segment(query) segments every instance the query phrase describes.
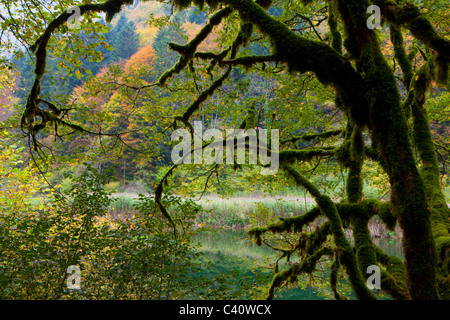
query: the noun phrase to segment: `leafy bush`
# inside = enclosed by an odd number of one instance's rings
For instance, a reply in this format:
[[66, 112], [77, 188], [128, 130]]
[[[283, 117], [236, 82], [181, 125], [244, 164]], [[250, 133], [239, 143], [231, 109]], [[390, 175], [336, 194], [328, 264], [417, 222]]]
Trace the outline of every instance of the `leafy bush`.
[[186, 284], [189, 280], [187, 275], [193, 264], [193, 260], [197, 255], [196, 248], [191, 242], [191, 238], [194, 233], [191, 220], [197, 207], [193, 202], [183, 201], [176, 197], [168, 196], [163, 201], [166, 206], [170, 206], [173, 218], [177, 220], [184, 219], [184, 227], [175, 234], [168, 220], [161, 216], [153, 197], [142, 197], [135, 202], [135, 209], [137, 213], [133, 218], [119, 219], [112, 221], [108, 220], [112, 225], [107, 232], [111, 244], [103, 250], [101, 255], [90, 256], [84, 261], [87, 270], [85, 295], [94, 298], [133, 299], [173, 299], [182, 298], [190, 288]]
[[120, 183], [116, 181], [112, 182], [109, 182], [109, 183], [105, 185], [105, 191], [109, 193], [114, 193], [119, 192], [120, 188]]
[[[180, 298], [189, 288], [188, 271], [196, 254], [196, 247], [190, 242], [193, 231], [191, 222], [198, 207], [193, 202], [183, 201], [175, 197], [166, 197], [164, 201], [177, 221], [184, 221], [183, 226], [175, 235], [167, 220], [161, 216], [152, 197], [141, 197], [135, 205], [136, 215], [129, 219], [115, 219], [108, 217], [107, 212], [114, 200], [103, 188], [110, 178], [106, 175], [87, 165], [85, 172], [73, 179], [71, 191], [67, 194], [55, 194], [50, 201], [38, 207], [34, 207], [23, 199], [31, 196], [29, 192], [19, 193], [13, 192], [17, 199], [8, 198], [3, 191], [0, 195], [2, 199], [9, 199], [1, 209], [0, 224], [0, 299], [159, 299]], [[70, 290], [67, 286], [67, 267], [75, 264], [81, 268], [81, 290]], [[22, 175], [27, 182], [25, 188], [38, 188], [40, 181], [32, 179], [30, 168], [15, 172], [18, 180]], [[8, 179], [13, 180], [10, 174]]]

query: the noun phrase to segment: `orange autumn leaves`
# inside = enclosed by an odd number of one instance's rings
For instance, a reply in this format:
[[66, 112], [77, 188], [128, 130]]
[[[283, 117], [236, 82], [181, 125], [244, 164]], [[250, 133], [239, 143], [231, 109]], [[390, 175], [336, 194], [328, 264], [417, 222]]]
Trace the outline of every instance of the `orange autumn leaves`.
[[155, 50], [149, 45], [147, 45], [131, 56], [129, 60], [124, 64], [124, 70], [127, 75], [134, 75], [135, 73], [150, 72], [152, 69], [155, 62]]

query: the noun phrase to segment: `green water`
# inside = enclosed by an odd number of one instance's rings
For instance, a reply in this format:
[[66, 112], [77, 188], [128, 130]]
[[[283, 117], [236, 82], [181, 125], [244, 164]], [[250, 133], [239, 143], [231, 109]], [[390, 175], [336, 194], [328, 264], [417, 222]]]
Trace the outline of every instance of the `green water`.
[[[197, 240], [201, 244], [201, 248], [210, 263], [207, 272], [211, 274], [229, 274], [234, 272], [251, 279], [256, 269], [259, 271], [258, 276], [253, 281], [258, 283], [261, 288], [269, 288], [273, 274], [271, 270], [266, 268], [270, 262], [274, 262], [277, 256], [275, 252], [269, 248], [262, 246], [260, 247], [252, 243], [245, 232], [240, 230], [219, 230], [221, 231], [206, 232], [198, 235]], [[308, 286], [302, 288], [298, 287], [293, 287], [279, 291], [275, 299], [292, 300], [322, 300], [327, 298], [315, 288]], [[401, 241], [394, 239], [382, 239], [373, 239], [374, 243], [390, 255], [402, 257]], [[235, 288], [239, 288], [238, 284]]]

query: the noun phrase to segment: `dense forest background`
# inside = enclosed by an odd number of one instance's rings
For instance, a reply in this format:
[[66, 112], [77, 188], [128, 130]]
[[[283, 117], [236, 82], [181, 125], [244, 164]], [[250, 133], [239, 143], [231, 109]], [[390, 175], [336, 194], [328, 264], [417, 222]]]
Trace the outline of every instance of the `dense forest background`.
[[[163, 136], [155, 134], [164, 131], [164, 123], [157, 123], [152, 119], [154, 115], [144, 113], [145, 106], [151, 104], [152, 100], [130, 102], [132, 97], [110, 91], [100, 97], [94, 102], [88, 95], [93, 93], [88, 84], [95, 81], [90, 78], [100, 79], [124, 74], [129, 77], [137, 76], [132, 82], [143, 81], [150, 84], [177, 61], [178, 55], [167, 46], [169, 42], [182, 42], [192, 39], [206, 21], [207, 13], [194, 8], [171, 15], [171, 23], [166, 26], [148, 26], [147, 21], [149, 16], [168, 16], [171, 11], [170, 6], [159, 3], [136, 3], [133, 7], [129, 7], [109, 24], [102, 19], [97, 22], [105, 26], [100, 43], [84, 31], [80, 31], [80, 41], [87, 46], [91, 45], [97, 50], [95, 56], [85, 56], [73, 65], [66, 65], [66, 56], [56, 57], [50, 53], [48, 65], [49, 73], [43, 78], [43, 97], [59, 98], [61, 102], [95, 104], [96, 110], [114, 120], [117, 132], [127, 132], [113, 153], [107, 156], [101, 152], [101, 160], [96, 164], [113, 169], [115, 178], [110, 186], [112, 191], [152, 192], [156, 183], [172, 164], [170, 139], [170, 135]], [[73, 159], [83, 162], [79, 157], [88, 157], [98, 145], [98, 139], [94, 136], [84, 136], [53, 143], [54, 136], [44, 134], [43, 138], [44, 144], [51, 148], [58, 156], [58, 162], [68, 156], [69, 166], [55, 165], [48, 172], [47, 181], [56, 187], [61, 183], [61, 187], [65, 190], [71, 186], [70, 178], [65, 181], [65, 175], [79, 174], [84, 169], [83, 165], [77, 166]], [[28, 53], [24, 52], [20, 57], [11, 60], [19, 70], [15, 77], [14, 86], [6, 89], [2, 103], [3, 107], [3, 120], [7, 120], [12, 113], [20, 114], [20, 106], [25, 104], [28, 93], [33, 83], [34, 65]], [[266, 102], [272, 98], [268, 92], [274, 89], [274, 85], [263, 80], [255, 73], [249, 73], [242, 70], [233, 72], [232, 78], [236, 86], [242, 86], [242, 92], [250, 88], [243, 98], [265, 95]], [[202, 116], [203, 124], [213, 126], [227, 120], [218, 107], [217, 113]], [[169, 96], [166, 107], [181, 109], [186, 102], [173, 100], [178, 96]], [[268, 53], [268, 49], [254, 42], [248, 50], [257, 54]], [[214, 40], [217, 35], [202, 44], [201, 49], [217, 49]], [[222, 100], [221, 105], [225, 106], [231, 99]], [[272, 9], [277, 15], [281, 14], [281, 9]], [[25, 150], [22, 157], [29, 158]]]
[[[70, 188], [70, 179], [65, 180], [65, 175], [79, 174], [84, 168], [75, 164], [83, 161], [83, 157], [103, 159], [96, 164], [113, 169], [115, 178], [110, 186], [114, 191], [151, 192], [163, 174], [172, 165], [170, 135], [160, 136], [169, 122], [154, 122], [153, 116], [143, 111], [153, 100], [131, 101], [134, 97], [109, 90], [101, 95], [96, 91], [97, 101], [92, 100], [93, 88], [88, 87], [96, 80], [126, 75], [136, 85], [141, 82], [152, 83], [166, 70], [176, 63], [179, 55], [168, 47], [169, 42], [180, 43], [192, 39], [206, 21], [207, 13], [195, 7], [171, 15], [171, 23], [151, 26], [147, 22], [149, 16], [162, 17], [170, 15], [171, 7], [157, 2], [137, 2], [129, 7], [109, 24], [102, 19], [97, 23], [105, 25], [100, 43], [95, 36], [80, 30], [78, 41], [97, 50], [94, 56], [85, 55], [73, 65], [67, 65], [66, 56], [54, 57], [50, 52], [48, 66], [49, 71], [44, 77], [42, 84], [42, 95], [70, 104], [84, 103], [86, 107], [93, 106], [101, 116], [105, 115], [114, 122], [116, 132], [126, 132], [112, 153], [106, 156], [104, 152], [99, 155], [94, 150], [99, 148], [98, 137], [83, 135], [61, 140], [55, 145], [53, 136], [44, 134], [43, 142], [56, 153], [60, 162], [67, 156], [70, 166], [54, 165], [48, 172], [47, 180], [55, 187], [61, 183], [63, 188]], [[239, 67], [232, 74], [232, 87], [240, 88], [242, 101], [248, 98], [255, 100], [263, 118], [270, 113], [276, 114], [278, 107], [274, 100], [282, 94], [275, 94], [275, 90], [281, 90], [275, 81], [269, 82], [255, 72], [249, 72]], [[19, 58], [11, 59], [18, 69], [13, 85], [3, 87], [2, 104], [2, 120], [8, 119], [11, 114], [19, 115], [32, 85], [34, 77], [34, 65], [28, 53], [24, 52]], [[448, 107], [448, 92], [436, 86], [427, 102], [430, 115], [433, 119], [432, 128], [435, 138], [445, 146], [449, 134]], [[296, 124], [290, 134], [300, 134], [313, 130], [319, 132], [326, 130], [320, 118], [333, 113], [333, 109], [319, 102], [320, 98], [304, 96], [297, 100], [311, 108], [306, 115], [304, 125]], [[232, 107], [236, 102], [229, 97], [220, 97], [208, 103], [204, 110], [215, 104], [215, 112], [199, 116], [205, 126], [224, 128], [224, 124], [234, 121], [220, 106]], [[269, 54], [269, 48], [261, 42], [253, 41], [246, 50], [255, 55]], [[439, 154], [444, 184], [448, 184], [446, 148]], [[179, 96], [171, 95], [163, 108], [181, 109], [186, 101], [176, 100]], [[216, 34], [209, 37], [201, 46], [201, 50], [218, 50], [215, 40], [220, 34]], [[387, 37], [383, 42], [386, 55], [395, 55]], [[272, 15], [281, 16], [283, 8], [273, 6], [268, 10]], [[322, 182], [333, 189], [339, 182], [330, 177]], [[371, 178], [367, 177], [368, 189], [376, 192], [380, 190], [378, 184], [370, 188]], [[285, 100], [288, 106], [298, 101], [286, 96]], [[260, 187], [255, 184], [249, 194]], [[153, 101], [160, 103], [159, 96], [155, 96]], [[22, 157], [29, 158], [25, 150]], [[304, 22], [299, 28], [306, 28]]]

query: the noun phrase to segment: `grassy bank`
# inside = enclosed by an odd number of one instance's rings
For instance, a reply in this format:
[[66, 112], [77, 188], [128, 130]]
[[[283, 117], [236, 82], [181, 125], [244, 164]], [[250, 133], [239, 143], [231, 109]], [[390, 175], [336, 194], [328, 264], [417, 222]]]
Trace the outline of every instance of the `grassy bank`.
[[[197, 214], [197, 224], [203, 224], [215, 228], [236, 229], [243, 230], [252, 225], [258, 224], [263, 225], [269, 222], [277, 221], [279, 217], [288, 217], [302, 214], [315, 205], [314, 200], [310, 198], [289, 196], [277, 197], [250, 196], [244, 197], [221, 198], [217, 196], [207, 196], [197, 201], [204, 209]], [[117, 196], [117, 200], [109, 211], [111, 215], [116, 216], [130, 215], [133, 211], [133, 199], [137, 197], [132, 194], [121, 194]], [[401, 238], [401, 230], [397, 227], [395, 232], [388, 231], [382, 222], [376, 217], [369, 222], [369, 227], [372, 237], [377, 238]], [[323, 222], [318, 219], [317, 224]], [[318, 225], [313, 225], [312, 229]]]

